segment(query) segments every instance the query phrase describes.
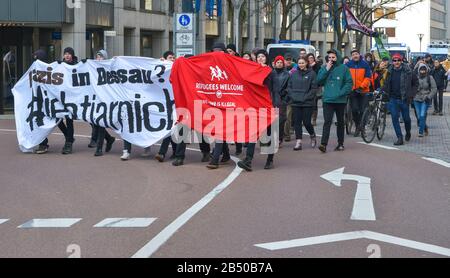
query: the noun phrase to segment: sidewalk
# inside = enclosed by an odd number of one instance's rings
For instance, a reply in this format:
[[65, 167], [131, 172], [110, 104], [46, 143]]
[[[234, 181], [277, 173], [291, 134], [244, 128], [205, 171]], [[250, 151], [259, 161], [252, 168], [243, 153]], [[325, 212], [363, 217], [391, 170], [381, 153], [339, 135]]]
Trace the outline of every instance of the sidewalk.
[[[425, 157], [431, 157], [440, 159], [450, 163], [450, 93], [444, 93], [444, 116], [432, 116], [433, 109], [431, 106], [428, 112], [427, 124], [429, 127], [429, 136], [422, 138], [418, 138], [418, 131], [417, 122], [413, 110], [411, 109], [410, 113], [412, 121], [412, 137], [410, 142], [405, 142], [405, 145], [396, 147], [402, 150], [415, 153]], [[393, 143], [396, 139], [396, 137], [390, 115], [388, 115], [385, 135], [380, 142], [376, 137], [372, 143], [393, 147]], [[319, 107], [319, 115], [315, 129], [318, 134], [322, 134], [323, 122], [323, 116], [322, 109]], [[336, 137], [336, 129], [334, 124], [331, 129], [330, 143], [333, 143]], [[351, 135], [346, 137], [346, 140], [358, 140], [358, 142], [363, 142], [362, 138], [355, 138]], [[405, 125], [401, 124], [403, 134]]]

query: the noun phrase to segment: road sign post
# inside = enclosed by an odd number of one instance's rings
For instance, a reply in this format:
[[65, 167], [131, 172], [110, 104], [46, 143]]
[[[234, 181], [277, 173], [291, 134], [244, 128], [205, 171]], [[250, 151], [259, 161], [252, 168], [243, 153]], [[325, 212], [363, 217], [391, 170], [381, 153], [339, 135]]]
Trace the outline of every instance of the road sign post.
[[195, 55], [195, 19], [194, 14], [186, 13], [175, 14], [177, 15], [174, 18], [174, 46], [173, 48], [175, 52], [177, 58], [189, 54]]

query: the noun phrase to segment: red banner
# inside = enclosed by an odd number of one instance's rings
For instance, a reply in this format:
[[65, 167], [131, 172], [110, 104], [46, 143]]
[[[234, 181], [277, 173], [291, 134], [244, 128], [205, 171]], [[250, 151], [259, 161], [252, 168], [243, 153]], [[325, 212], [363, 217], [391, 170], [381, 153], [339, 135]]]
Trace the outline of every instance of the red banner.
[[275, 118], [275, 112], [273, 108], [270, 93], [264, 82], [271, 72], [271, 68], [262, 66], [256, 63], [231, 55], [219, 52], [214, 52], [187, 58], [181, 58], [177, 59], [172, 69], [171, 78], [177, 110], [177, 114], [181, 123], [209, 137], [224, 141], [247, 142], [255, 142]]

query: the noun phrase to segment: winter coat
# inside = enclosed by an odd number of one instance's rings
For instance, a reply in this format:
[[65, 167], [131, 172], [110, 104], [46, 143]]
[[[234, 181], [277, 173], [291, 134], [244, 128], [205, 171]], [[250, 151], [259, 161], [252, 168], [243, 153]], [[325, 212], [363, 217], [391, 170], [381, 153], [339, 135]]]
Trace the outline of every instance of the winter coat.
[[288, 96], [289, 104], [295, 107], [315, 107], [315, 98], [318, 88], [317, 81], [317, 77], [315, 72], [312, 68], [308, 68], [305, 70], [298, 70], [292, 73], [289, 82], [287, 90], [288, 90]]
[[446, 72], [442, 65], [437, 68], [435, 67], [431, 74], [433, 77], [436, 83], [436, 85], [439, 91], [444, 90], [445, 84], [445, 80], [447, 79], [446, 74]]
[[279, 107], [282, 105], [282, 101], [286, 98], [287, 94], [287, 89], [288, 83], [290, 76], [287, 70], [283, 69], [282, 71], [278, 71], [274, 69], [271, 74], [271, 87], [269, 88], [271, 93], [272, 102], [274, 107]]
[[[401, 99], [404, 101], [411, 101], [414, 96], [414, 91], [412, 88], [412, 72], [409, 66], [405, 64], [402, 64], [399, 70], [401, 71], [400, 89]], [[386, 92], [390, 98], [392, 98], [391, 81], [391, 79], [392, 71], [396, 69], [394, 69], [393, 65], [389, 65], [387, 75], [386, 77], [383, 88], [382, 90]]]
[[353, 85], [353, 81], [348, 67], [342, 64], [342, 60], [341, 53], [335, 50], [337, 54], [337, 60], [330, 70], [326, 70], [326, 64], [321, 68], [317, 77], [317, 82], [319, 86], [324, 86], [323, 96], [322, 103], [347, 103], [347, 97], [352, 90]]
[[437, 92], [437, 88], [436, 83], [433, 77], [428, 70], [428, 68], [424, 66], [420, 66], [419, 69], [423, 67], [427, 68], [427, 73], [424, 75], [420, 75], [420, 73], [414, 77], [415, 89], [416, 92], [414, 97], [414, 101], [422, 102], [426, 101], [427, 102], [431, 102], [431, 101], [436, 94]]

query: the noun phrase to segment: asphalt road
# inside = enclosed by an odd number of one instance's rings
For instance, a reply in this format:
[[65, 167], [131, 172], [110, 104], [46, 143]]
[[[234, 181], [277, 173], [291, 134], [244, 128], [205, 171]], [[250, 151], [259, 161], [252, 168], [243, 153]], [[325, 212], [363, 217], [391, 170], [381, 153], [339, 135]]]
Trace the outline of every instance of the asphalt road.
[[[188, 150], [186, 164], [181, 167], [173, 167], [170, 162], [160, 163], [152, 159], [158, 148], [152, 147], [152, 158], [140, 158], [141, 148], [133, 148], [133, 160], [120, 162], [121, 142], [116, 142], [111, 153], [101, 157], [93, 157], [94, 150], [88, 148], [90, 129], [87, 124], [77, 122], [74, 154], [67, 156], [60, 155], [64, 137], [56, 134], [50, 136], [50, 152], [44, 155], [24, 154], [18, 151], [14, 120], [0, 120], [0, 257], [67, 257], [71, 256], [92, 257], [211, 257], [215, 258], [244, 257], [301, 257], [445, 257], [450, 256], [450, 166], [433, 163], [416, 154], [400, 150], [392, 150], [360, 144], [361, 139], [346, 138], [346, 151], [334, 153], [334, 137], [330, 141], [329, 152], [324, 154], [307, 146], [308, 138], [302, 152], [292, 152], [294, 142], [286, 143], [275, 158], [275, 170], [263, 170], [265, 155], [256, 155], [252, 173], [242, 172], [232, 163], [217, 170], [209, 170], [200, 162], [201, 155], [193, 150]], [[106, 218], [147, 218], [138, 222], [144, 227], [93, 227]], [[65, 218], [73, 222], [66, 227], [38, 228], [38, 219]], [[343, 167], [347, 178], [356, 180], [343, 180], [340, 187], [320, 176]], [[367, 214], [371, 199], [376, 220], [352, 220], [352, 213]], [[361, 206], [354, 210], [357, 186], [363, 196]], [[272, 250], [264, 243], [281, 242], [271, 245]], [[61, 220], [52, 223], [62, 224]], [[27, 223], [23, 229], [18, 227]]]

